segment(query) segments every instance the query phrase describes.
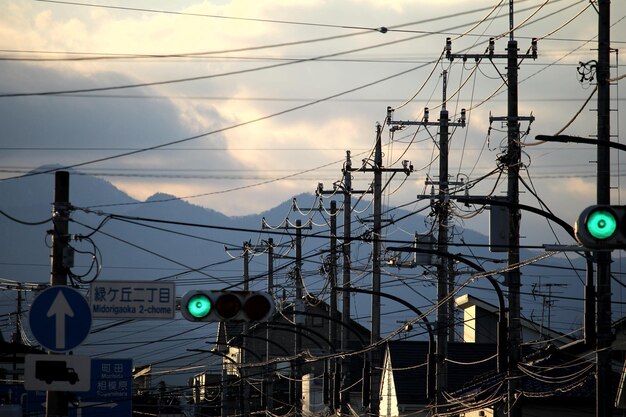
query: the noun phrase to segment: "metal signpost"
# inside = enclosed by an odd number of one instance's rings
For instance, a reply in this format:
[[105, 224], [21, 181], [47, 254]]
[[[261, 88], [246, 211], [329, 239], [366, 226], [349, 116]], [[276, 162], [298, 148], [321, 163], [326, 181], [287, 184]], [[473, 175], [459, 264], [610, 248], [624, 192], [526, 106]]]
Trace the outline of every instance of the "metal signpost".
[[173, 319], [175, 315], [175, 288], [174, 283], [170, 282], [138, 281], [134, 282], [126, 281], [97, 281], [90, 284], [90, 301], [91, 313], [95, 319], [125, 318], [130, 319]]

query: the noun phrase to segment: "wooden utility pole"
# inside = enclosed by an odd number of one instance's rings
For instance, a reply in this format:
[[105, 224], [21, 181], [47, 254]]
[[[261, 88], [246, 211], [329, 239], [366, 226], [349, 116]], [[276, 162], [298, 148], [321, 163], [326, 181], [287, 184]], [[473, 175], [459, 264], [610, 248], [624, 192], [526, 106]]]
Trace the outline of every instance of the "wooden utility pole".
[[[52, 221], [53, 223], [52, 238], [51, 259], [51, 268], [50, 285], [55, 286], [59, 285], [63, 286], [67, 285], [67, 279], [69, 267], [64, 260], [69, 247], [69, 215], [70, 211], [69, 192], [69, 172], [65, 171], [57, 171], [55, 174], [55, 183], [54, 200]], [[66, 417], [68, 414], [68, 400], [65, 392], [53, 391], [47, 391], [46, 400], [46, 417]]]

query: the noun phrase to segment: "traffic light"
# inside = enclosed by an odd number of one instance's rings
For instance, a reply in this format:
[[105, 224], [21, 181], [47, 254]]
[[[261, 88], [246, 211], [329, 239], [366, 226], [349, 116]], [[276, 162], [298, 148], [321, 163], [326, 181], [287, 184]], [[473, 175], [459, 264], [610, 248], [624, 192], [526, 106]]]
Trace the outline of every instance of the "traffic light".
[[587, 208], [581, 213], [574, 227], [576, 238], [584, 247], [591, 249], [622, 249], [626, 248], [626, 206], [596, 205]]
[[202, 322], [236, 321], [241, 322], [256, 322], [267, 321], [271, 319], [275, 310], [274, 300], [269, 293], [256, 291], [192, 290], [184, 294], [181, 300], [180, 310], [184, 318], [189, 321]]

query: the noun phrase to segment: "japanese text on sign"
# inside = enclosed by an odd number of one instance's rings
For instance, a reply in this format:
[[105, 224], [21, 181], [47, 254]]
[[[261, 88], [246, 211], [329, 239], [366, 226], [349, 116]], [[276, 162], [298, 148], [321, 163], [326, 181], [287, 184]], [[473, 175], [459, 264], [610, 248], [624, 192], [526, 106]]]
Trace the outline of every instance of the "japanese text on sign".
[[174, 283], [143, 281], [138, 282], [116, 281], [98, 281], [90, 284], [90, 307], [94, 318], [135, 318], [158, 319], [172, 319], [175, 315], [175, 290]]

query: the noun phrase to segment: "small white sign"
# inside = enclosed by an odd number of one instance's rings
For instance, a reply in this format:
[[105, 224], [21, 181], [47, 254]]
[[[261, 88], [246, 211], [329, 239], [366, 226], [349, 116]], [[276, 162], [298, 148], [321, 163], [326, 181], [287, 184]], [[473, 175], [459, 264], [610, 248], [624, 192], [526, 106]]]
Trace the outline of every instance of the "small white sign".
[[95, 281], [90, 284], [90, 306], [93, 319], [110, 319], [125, 318], [132, 319], [173, 319], [175, 315], [175, 284], [171, 282], [137, 281]]
[[55, 391], [72, 391], [79, 392], [90, 391], [91, 379], [91, 358], [86, 356], [62, 355], [41, 355], [33, 354], [25, 356], [24, 383], [25, 389], [30, 390]]

